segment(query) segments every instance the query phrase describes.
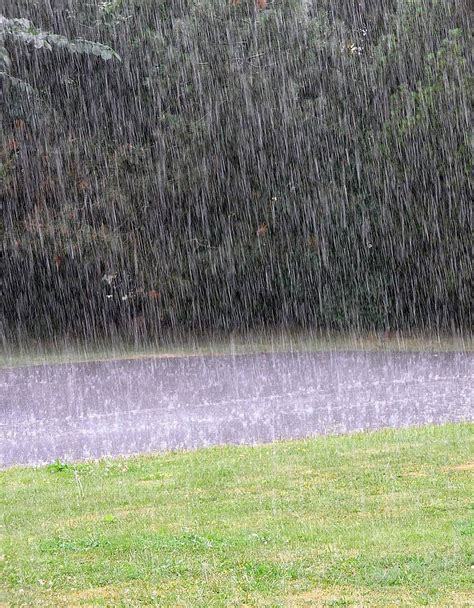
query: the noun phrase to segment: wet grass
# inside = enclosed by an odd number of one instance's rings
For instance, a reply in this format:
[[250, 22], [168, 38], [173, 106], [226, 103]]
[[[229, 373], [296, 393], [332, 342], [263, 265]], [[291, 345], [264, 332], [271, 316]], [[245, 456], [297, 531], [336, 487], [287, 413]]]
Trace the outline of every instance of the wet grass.
[[109, 342], [93, 345], [70, 341], [42, 342], [25, 344], [21, 347], [6, 349], [0, 356], [0, 367], [16, 367], [54, 363], [66, 363], [138, 358], [234, 354], [242, 354], [264, 352], [334, 352], [343, 351], [392, 352], [474, 352], [474, 341], [472, 335], [419, 335], [375, 333], [361, 334], [282, 331], [278, 333], [272, 332], [229, 335], [217, 335], [176, 339], [172, 336], [163, 337], [159, 341], [140, 344], [125, 341]]
[[44, 468], [13, 468], [0, 473], [3, 517], [2, 566], [5, 591], [4, 606], [65, 606], [256, 607], [361, 606], [365, 607], [420, 606], [473, 606], [472, 587], [474, 424], [450, 425], [329, 437], [252, 447], [228, 447], [76, 464], [56, 463]]

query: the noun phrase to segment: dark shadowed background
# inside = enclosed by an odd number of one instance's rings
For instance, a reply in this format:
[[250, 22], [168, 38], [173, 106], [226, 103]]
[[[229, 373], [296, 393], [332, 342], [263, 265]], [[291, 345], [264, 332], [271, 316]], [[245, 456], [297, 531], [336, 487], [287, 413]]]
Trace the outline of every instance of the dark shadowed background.
[[448, 330], [469, 328], [471, 131], [469, 118], [472, 102], [471, 10], [468, 3], [407, 0], [364, 1], [297, 0], [258, 2], [129, 0], [106, 2], [5, 0], [4, 16], [26, 18], [40, 30], [111, 46], [121, 58], [42, 45], [5, 35], [4, 122], [1, 156], [4, 194], [5, 266], [2, 303], [5, 341], [54, 335], [108, 337], [134, 332], [146, 337], [170, 330], [245, 330], [257, 327], [289, 326], [344, 330]]

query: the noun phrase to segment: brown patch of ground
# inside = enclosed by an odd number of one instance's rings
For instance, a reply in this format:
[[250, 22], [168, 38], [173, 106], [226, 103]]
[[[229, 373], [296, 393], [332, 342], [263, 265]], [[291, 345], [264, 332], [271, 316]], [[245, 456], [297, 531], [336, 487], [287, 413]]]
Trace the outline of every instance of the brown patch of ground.
[[110, 512], [98, 512], [88, 513], [80, 516], [68, 518], [67, 521], [68, 525], [74, 525], [85, 522], [102, 522], [105, 516], [110, 515], [118, 519], [138, 515], [145, 515], [150, 516], [157, 513], [158, 509], [151, 507], [140, 507], [136, 508], [132, 508], [128, 509], [124, 508], [111, 510]]
[[114, 606], [116, 601], [120, 600], [128, 591], [127, 589], [121, 589], [111, 585], [107, 586], [75, 591], [62, 594], [57, 599], [63, 606], [67, 606], [69, 608], [93, 608], [97, 606], [97, 601], [102, 601], [111, 602]]
[[446, 468], [445, 470], [450, 471], [463, 471], [474, 472], [474, 461], [468, 461], [468, 462], [457, 465], [451, 466]]
[[310, 606], [326, 606], [328, 602], [333, 602], [344, 599], [344, 594], [333, 590], [319, 589], [299, 594], [296, 596], [289, 598], [287, 604], [288, 608], [292, 608]]
[[403, 478], [404, 477], [418, 478], [422, 478], [427, 477], [427, 474], [421, 471], [409, 471], [402, 473]]
[[100, 598], [101, 599], [117, 598], [120, 594], [120, 590], [113, 586], [104, 586], [95, 588], [76, 591], [68, 593], [67, 596], [71, 599], [87, 600]]
[[474, 599], [471, 592], [455, 592], [450, 595], [453, 602], [453, 606], [457, 606], [465, 608], [470, 608], [474, 607]]
[[[337, 602], [354, 608], [378, 608], [383, 606], [389, 608], [414, 606], [419, 605], [416, 597], [409, 592], [401, 590], [378, 591], [364, 587], [336, 587], [327, 589], [319, 589], [295, 595], [287, 598], [284, 605], [288, 608], [325, 608], [333, 605]], [[429, 608], [437, 608], [441, 605], [453, 608], [474, 608], [474, 603], [471, 593], [459, 591], [446, 593], [443, 598], [433, 599], [432, 603], [426, 604]]]

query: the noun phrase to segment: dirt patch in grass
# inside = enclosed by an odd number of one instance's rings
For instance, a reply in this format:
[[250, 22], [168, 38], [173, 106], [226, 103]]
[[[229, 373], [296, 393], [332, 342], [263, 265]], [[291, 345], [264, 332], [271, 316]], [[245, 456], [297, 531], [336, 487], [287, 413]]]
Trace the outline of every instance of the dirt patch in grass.
[[410, 601], [409, 595], [405, 593], [397, 594], [396, 600], [392, 591], [387, 593], [375, 591], [368, 588], [343, 587], [323, 588], [316, 589], [289, 597], [287, 599], [284, 605], [288, 608], [314, 608], [336, 606], [349, 606], [352, 608], [365, 608], [379, 606], [405, 606], [410, 605]]
[[427, 477], [427, 474], [425, 472], [419, 471], [406, 471], [408, 472], [403, 472], [402, 475], [403, 477], [418, 478], [422, 478]]
[[[384, 607], [388, 608], [418, 606], [420, 601], [408, 591], [401, 589], [374, 590], [367, 587], [336, 587], [325, 589], [318, 589], [288, 597], [284, 602], [285, 608], [328, 608], [334, 606], [346, 606], [352, 608], [379, 608]], [[467, 592], [452, 592], [447, 594], [440, 605], [439, 599], [435, 597], [423, 605], [429, 608], [437, 608], [441, 605], [453, 608], [474, 608], [473, 596]]]
[[446, 467], [445, 471], [459, 471], [474, 472], [474, 461], [468, 461], [468, 462], [457, 465]]
[[74, 517], [73, 516], [64, 521], [70, 526], [74, 526], [81, 523], [90, 522], [111, 523], [112, 520], [108, 521], [108, 516], [112, 517], [114, 521], [125, 519], [132, 517], [145, 516], [151, 517], [159, 515], [159, 509], [154, 507], [135, 507], [137, 508], [119, 509], [113, 509], [108, 512], [94, 512]]
[[98, 605], [105, 605], [110, 606], [117, 605], [118, 601], [124, 596], [124, 590], [113, 586], [100, 587], [63, 593], [55, 597], [53, 601], [60, 605], [70, 608], [97, 608]]
[[285, 605], [289, 608], [302, 608], [306, 606], [326, 606], [328, 602], [334, 602], [342, 600], [345, 594], [336, 590], [318, 589], [303, 593], [287, 598]]

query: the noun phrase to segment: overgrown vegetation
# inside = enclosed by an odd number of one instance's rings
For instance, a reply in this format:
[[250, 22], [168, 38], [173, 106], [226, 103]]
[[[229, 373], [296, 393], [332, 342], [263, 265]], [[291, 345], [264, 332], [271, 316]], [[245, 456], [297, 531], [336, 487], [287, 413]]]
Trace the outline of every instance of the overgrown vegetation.
[[378, 608], [399, 606], [462, 607], [471, 606], [473, 518], [473, 426], [460, 424], [281, 443], [257, 447], [230, 447], [72, 465], [58, 462], [43, 469], [15, 468], [0, 473], [4, 519], [2, 573], [8, 606], [23, 606], [78, 606], [249, 607], [361, 606]]
[[[269, 2], [204, 0], [120, 0], [100, 3], [80, 2], [7, 0], [4, 10], [8, 19], [27, 19], [42, 32], [55, 32], [22, 44], [6, 35], [4, 43], [9, 59], [2, 155], [6, 267], [3, 299], [8, 341], [21, 334], [115, 335], [132, 329], [141, 335], [156, 334], [165, 328], [230, 329], [280, 325], [342, 329], [446, 329], [470, 327], [469, 205], [472, 164], [469, 117], [472, 86], [468, 3], [427, 0], [341, 1], [274, 0]], [[95, 41], [87, 54], [72, 53], [65, 43], [48, 48], [53, 41]], [[27, 89], [12, 85], [12, 78], [28, 84]]]

